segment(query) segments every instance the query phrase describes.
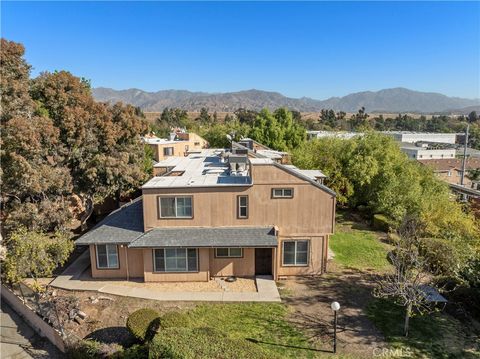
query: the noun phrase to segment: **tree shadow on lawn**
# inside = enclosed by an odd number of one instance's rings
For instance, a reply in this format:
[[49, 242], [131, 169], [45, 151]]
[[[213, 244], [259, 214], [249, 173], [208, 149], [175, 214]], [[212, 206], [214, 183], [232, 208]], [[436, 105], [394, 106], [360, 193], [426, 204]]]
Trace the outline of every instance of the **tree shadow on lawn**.
[[84, 339], [91, 339], [101, 343], [108, 344], [118, 344], [124, 347], [128, 347], [138, 342], [137, 341], [134, 336], [130, 333], [126, 327], [117, 326], [115, 327], [108, 327], [99, 329], [92, 332], [87, 335]]
[[313, 348], [309, 347], [303, 347], [299, 346], [282, 344], [270, 342], [259, 340], [252, 338], [246, 338], [246, 340], [256, 344], [263, 344], [281, 347], [295, 349], [300, 349], [310, 351], [332, 353], [333, 351], [318, 349]]

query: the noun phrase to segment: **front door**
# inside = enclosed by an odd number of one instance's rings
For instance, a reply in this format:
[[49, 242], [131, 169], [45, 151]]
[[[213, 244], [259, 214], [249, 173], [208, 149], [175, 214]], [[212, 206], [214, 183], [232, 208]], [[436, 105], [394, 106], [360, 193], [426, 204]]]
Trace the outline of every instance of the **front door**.
[[256, 248], [255, 251], [255, 274], [258, 275], [272, 275], [272, 248]]

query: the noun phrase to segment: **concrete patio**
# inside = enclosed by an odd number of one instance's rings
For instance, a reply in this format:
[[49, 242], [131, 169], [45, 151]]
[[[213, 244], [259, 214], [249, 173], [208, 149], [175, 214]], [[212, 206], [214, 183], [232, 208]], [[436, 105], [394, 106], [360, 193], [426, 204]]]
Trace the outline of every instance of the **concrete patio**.
[[[138, 298], [165, 301], [201, 301], [224, 302], [281, 302], [280, 296], [275, 283], [271, 276], [256, 276], [255, 281], [257, 292], [251, 292], [207, 291], [159, 291], [141, 285], [141, 282], [120, 280], [96, 280], [91, 278], [89, 274], [90, 266], [90, 259], [88, 250], [81, 255], [59, 276], [49, 284], [54, 287], [68, 290], [85, 291], [96, 291], [101, 293]], [[132, 286], [132, 282], [139, 285]]]

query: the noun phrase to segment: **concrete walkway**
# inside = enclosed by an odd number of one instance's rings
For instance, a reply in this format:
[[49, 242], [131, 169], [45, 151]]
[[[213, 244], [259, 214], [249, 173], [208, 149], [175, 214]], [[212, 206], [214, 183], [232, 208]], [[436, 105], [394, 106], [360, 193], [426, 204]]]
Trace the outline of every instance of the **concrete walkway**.
[[109, 280], [105, 281], [89, 279], [85, 280], [84, 272], [88, 270], [90, 265], [90, 259], [88, 249], [59, 276], [50, 283], [51, 286], [63, 289], [71, 290], [94, 291], [102, 293], [122, 296], [163, 301], [203, 301], [226, 302], [281, 302], [280, 296], [275, 283], [271, 276], [256, 276], [256, 282], [257, 292], [162, 292], [139, 286], [123, 285], [128, 282], [121, 280]]
[[8, 306], [4, 301], [1, 302], [0, 317], [1, 328], [0, 333], [0, 358], [5, 359], [20, 359], [43, 358], [62, 358], [65, 356], [53, 346], [48, 340], [41, 338], [15, 313], [13, 309]]

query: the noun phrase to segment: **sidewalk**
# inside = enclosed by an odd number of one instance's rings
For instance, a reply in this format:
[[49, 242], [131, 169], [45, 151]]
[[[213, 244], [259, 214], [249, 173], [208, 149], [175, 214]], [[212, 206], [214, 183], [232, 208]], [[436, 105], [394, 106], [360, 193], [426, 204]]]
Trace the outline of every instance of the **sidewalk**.
[[259, 276], [255, 277], [257, 292], [229, 292], [225, 291], [213, 292], [162, 292], [147, 288], [142, 288], [140, 284], [134, 287], [126, 283], [130, 283], [123, 280], [95, 280], [93, 279], [85, 280], [84, 272], [89, 269], [90, 261], [88, 249], [59, 276], [50, 283], [51, 286], [63, 289], [70, 290], [96, 291], [101, 293], [138, 298], [165, 301], [203, 301], [226, 302], [281, 302], [280, 296], [277, 289], [275, 282], [270, 276]]

